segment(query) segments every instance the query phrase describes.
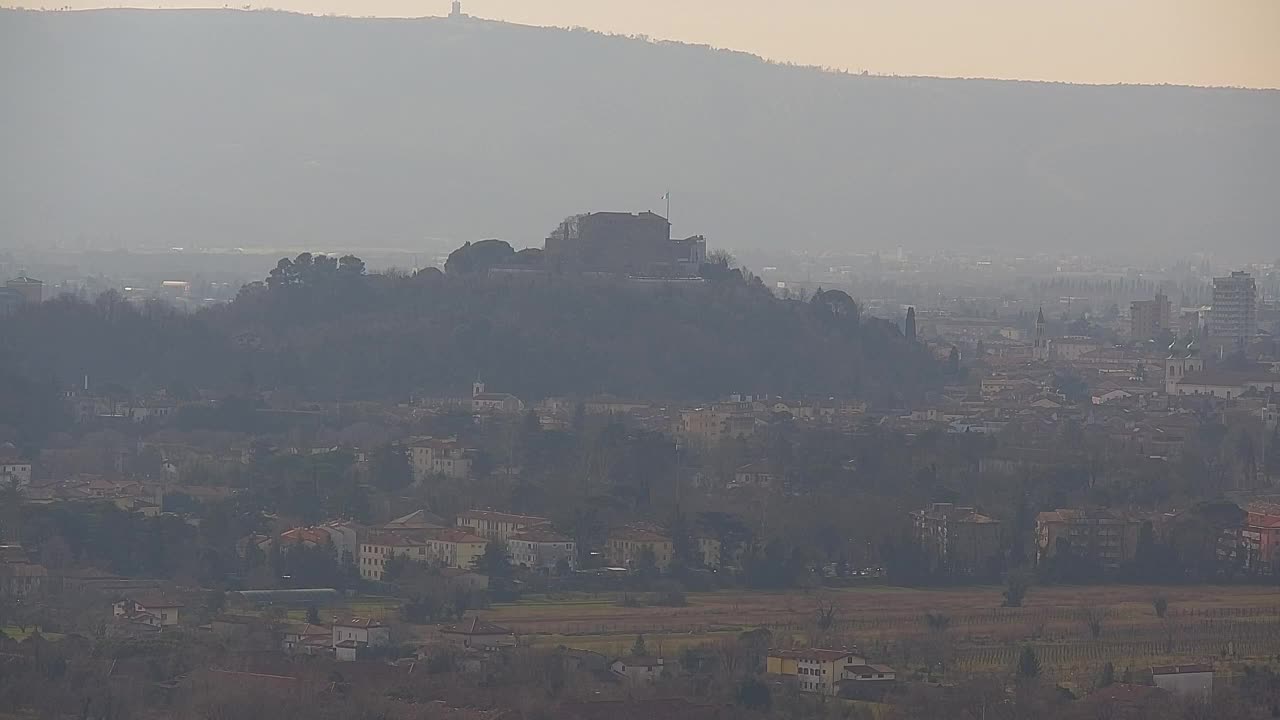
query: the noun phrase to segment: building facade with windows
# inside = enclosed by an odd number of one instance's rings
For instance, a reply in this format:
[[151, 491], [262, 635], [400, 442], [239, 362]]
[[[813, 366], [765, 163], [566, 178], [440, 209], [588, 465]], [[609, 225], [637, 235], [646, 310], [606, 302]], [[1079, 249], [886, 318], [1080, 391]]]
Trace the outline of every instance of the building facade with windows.
[[857, 649], [835, 649], [808, 648], [793, 650], [770, 650], [766, 658], [766, 673], [794, 679], [800, 691], [825, 695], [836, 695], [838, 682], [846, 679], [845, 667], [859, 668], [867, 665], [866, 659]]
[[974, 507], [958, 506], [951, 503], [934, 503], [928, 508], [912, 512], [915, 540], [934, 570], [961, 575], [980, 574], [986, 572], [1000, 553], [1001, 527], [999, 521], [977, 512]]
[[1213, 278], [1213, 301], [1209, 322], [1209, 332], [1211, 337], [1227, 342], [1236, 347], [1243, 348], [1256, 336], [1258, 328], [1258, 294], [1255, 280], [1248, 272], [1236, 271], [1229, 276]]
[[1069, 552], [1081, 558], [1097, 562], [1104, 570], [1114, 570], [1135, 557], [1142, 521], [1109, 508], [1092, 509], [1061, 509], [1039, 513], [1036, 522], [1036, 545], [1038, 562], [1042, 562], [1064, 552]]
[[456, 519], [456, 525], [474, 534], [490, 540], [506, 543], [512, 535], [534, 528], [549, 525], [549, 520], [543, 517], [523, 515], [485, 510], [471, 510], [460, 513]]

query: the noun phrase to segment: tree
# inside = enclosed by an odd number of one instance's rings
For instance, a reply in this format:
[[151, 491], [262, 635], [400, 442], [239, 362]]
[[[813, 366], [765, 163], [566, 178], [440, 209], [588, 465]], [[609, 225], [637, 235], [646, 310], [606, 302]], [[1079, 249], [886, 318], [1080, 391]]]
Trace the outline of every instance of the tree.
[[511, 575], [512, 570], [510, 553], [504, 543], [497, 541], [491, 541], [486, 544], [484, 553], [476, 558], [474, 562], [474, 570], [491, 577], [505, 578]]
[[376, 449], [372, 454], [370, 465], [372, 480], [375, 486], [387, 492], [397, 492], [410, 485], [413, 481], [413, 470], [407, 452], [402, 448], [387, 444]]
[[1265, 466], [1265, 471], [1269, 481], [1273, 484], [1280, 478], [1280, 421], [1277, 421], [1266, 449], [1264, 462]]
[[706, 256], [706, 263], [710, 265], [717, 265], [727, 270], [737, 266], [737, 260], [729, 251], [722, 248], [717, 248], [708, 252]]
[[306, 621], [308, 624], [317, 625], [321, 624], [321, 620], [318, 608], [315, 604], [309, 604], [306, 609]]
[[1163, 596], [1155, 596], [1152, 601], [1153, 608], [1158, 618], [1165, 619], [1169, 605], [1168, 599]]
[[960, 353], [958, 348], [953, 346], [949, 353], [946, 365], [946, 373], [951, 376], [955, 376], [959, 375], [960, 369]]
[[484, 273], [494, 266], [502, 264], [512, 259], [516, 253], [511, 245], [502, 240], [490, 239], [474, 243], [468, 242], [450, 254], [446, 260], [445, 271], [450, 275], [466, 275]]
[[735, 698], [737, 705], [752, 710], [762, 711], [770, 709], [772, 702], [772, 693], [768, 685], [756, 677], [750, 677], [742, 680], [738, 687]]
[[687, 600], [685, 590], [681, 583], [673, 579], [665, 579], [655, 583], [654, 589], [656, 604], [668, 607], [683, 607], [687, 604]]
[[353, 255], [348, 254], [339, 258], [338, 262], [337, 273], [339, 277], [346, 278], [353, 278], [365, 275], [366, 267], [364, 261]]
[[931, 611], [925, 615], [925, 622], [931, 634], [928, 641], [929, 663], [931, 667], [935, 665], [944, 671], [949, 662], [951, 651], [950, 644], [947, 632], [951, 623], [951, 617], [938, 611]]
[[905, 329], [904, 333], [906, 338], [909, 342], [915, 342], [917, 338], [917, 325], [915, 307], [908, 307], [905, 323]]
[[1003, 594], [1004, 598], [1002, 606], [1012, 608], [1021, 607], [1031, 584], [1030, 574], [1024, 570], [1016, 570], [1009, 573], [1006, 583], [1006, 588]]
[[1235, 455], [1235, 461], [1238, 467], [1243, 489], [1252, 489], [1256, 485], [1258, 473], [1257, 453], [1253, 436], [1247, 428], [1241, 428], [1238, 434], [1234, 445]]
[[1018, 677], [1023, 680], [1031, 680], [1039, 677], [1041, 670], [1041, 664], [1033, 647], [1029, 645], [1024, 645], [1019, 657], [1016, 668]]
[[220, 613], [225, 609], [226, 603], [226, 592], [216, 589], [210, 591], [206, 594], [205, 603], [206, 610], [211, 614], [215, 615]]
[[473, 605], [474, 598], [471, 591], [466, 587], [459, 585], [454, 590], [452, 604], [452, 609], [457, 620], [461, 620]]
[[403, 555], [394, 555], [384, 561], [382, 576], [382, 582], [395, 583], [399, 581], [411, 564], [409, 559]]
[[647, 546], [640, 551], [637, 557], [636, 564], [636, 570], [638, 575], [645, 580], [652, 579], [658, 572], [656, 561], [656, 555], [651, 547]]
[[940, 612], [932, 611], [925, 614], [925, 622], [930, 631], [935, 632], [944, 632], [949, 628], [951, 621], [950, 616]]
[[638, 657], [647, 655], [647, 648], [644, 635], [639, 633], [636, 637], [631, 650], [631, 655], [634, 657]]
[[1103, 688], [1107, 687], [1115, 683], [1116, 679], [1115, 667], [1112, 662], [1108, 661], [1104, 666], [1098, 681], [1098, 687]]
[[433, 622], [443, 614], [444, 606], [440, 599], [435, 593], [427, 593], [415, 594], [408, 598], [401, 606], [400, 610], [401, 618], [406, 622], [417, 624]]
[[1084, 611], [1083, 618], [1093, 640], [1099, 640], [1102, 633], [1104, 616], [1101, 608], [1090, 608]]

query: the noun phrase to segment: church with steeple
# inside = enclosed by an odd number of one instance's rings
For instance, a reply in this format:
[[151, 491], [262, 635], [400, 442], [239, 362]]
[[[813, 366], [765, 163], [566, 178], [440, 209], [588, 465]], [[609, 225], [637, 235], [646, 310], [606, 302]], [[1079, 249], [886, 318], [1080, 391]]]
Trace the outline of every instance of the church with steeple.
[[1172, 395], [1178, 394], [1177, 385], [1189, 374], [1203, 371], [1205, 366], [1198, 347], [1194, 339], [1189, 337], [1185, 340], [1175, 340], [1169, 347], [1169, 354], [1165, 361], [1165, 378], [1166, 394]]
[[1048, 362], [1050, 359], [1050, 342], [1046, 334], [1047, 326], [1046, 320], [1043, 312], [1043, 308], [1040, 308], [1037, 317], [1035, 331], [1035, 337], [1033, 353], [1033, 360], [1036, 362]]

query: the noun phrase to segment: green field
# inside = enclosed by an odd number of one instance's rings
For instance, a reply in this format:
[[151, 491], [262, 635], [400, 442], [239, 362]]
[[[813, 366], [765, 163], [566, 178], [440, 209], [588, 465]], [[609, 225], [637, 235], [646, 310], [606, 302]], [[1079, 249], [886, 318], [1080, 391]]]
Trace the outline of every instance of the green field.
[[[39, 631], [39, 627], [29, 626], [24, 629], [11, 625], [9, 626], [0, 626], [0, 632], [10, 639], [18, 641], [24, 640]], [[45, 638], [51, 640], [57, 640], [63, 638], [62, 634], [43, 632], [41, 630], [41, 635]]]

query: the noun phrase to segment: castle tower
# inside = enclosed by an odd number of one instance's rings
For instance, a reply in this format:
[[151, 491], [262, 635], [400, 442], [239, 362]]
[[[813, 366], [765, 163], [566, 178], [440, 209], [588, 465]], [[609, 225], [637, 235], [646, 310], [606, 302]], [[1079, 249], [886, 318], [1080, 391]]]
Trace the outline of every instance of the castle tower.
[[473, 383], [473, 387], [472, 398], [476, 397], [485, 393], [485, 385], [483, 381], [477, 376], [477, 380]]
[[1035, 341], [1033, 355], [1033, 360], [1037, 362], [1048, 362], [1049, 358], [1049, 342], [1046, 336], [1046, 328], [1047, 324], [1043, 313], [1043, 309], [1040, 307], [1037, 318], [1035, 333]]

